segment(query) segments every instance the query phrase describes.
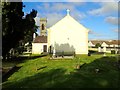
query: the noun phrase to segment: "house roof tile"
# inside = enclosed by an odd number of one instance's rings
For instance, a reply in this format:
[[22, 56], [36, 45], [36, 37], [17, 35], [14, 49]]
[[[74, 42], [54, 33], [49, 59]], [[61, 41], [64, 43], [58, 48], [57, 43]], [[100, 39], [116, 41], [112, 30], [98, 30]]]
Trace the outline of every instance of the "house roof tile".
[[37, 36], [33, 41], [33, 43], [47, 43], [47, 36]]
[[120, 40], [109, 40], [111, 41], [105, 40], [91, 40], [92, 44], [96, 45], [98, 43], [102, 44], [104, 42], [109, 45], [118, 45], [119, 44], [120, 46]]

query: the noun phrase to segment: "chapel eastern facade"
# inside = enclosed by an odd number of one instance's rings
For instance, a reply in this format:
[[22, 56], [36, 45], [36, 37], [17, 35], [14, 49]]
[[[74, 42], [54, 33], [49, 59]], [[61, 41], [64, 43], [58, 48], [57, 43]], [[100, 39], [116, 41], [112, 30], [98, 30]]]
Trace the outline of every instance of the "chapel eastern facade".
[[40, 19], [40, 36], [36, 37], [33, 41], [32, 46], [32, 53], [36, 54], [40, 54], [44, 52], [50, 52], [54, 53], [59, 52], [75, 52], [75, 54], [88, 54], [88, 32], [89, 30], [81, 24], [78, 22], [70, 15], [69, 10], [67, 10], [67, 15], [64, 17], [62, 19], [52, 26], [48, 28], [46, 28], [47, 23], [47, 19], [43, 18]]

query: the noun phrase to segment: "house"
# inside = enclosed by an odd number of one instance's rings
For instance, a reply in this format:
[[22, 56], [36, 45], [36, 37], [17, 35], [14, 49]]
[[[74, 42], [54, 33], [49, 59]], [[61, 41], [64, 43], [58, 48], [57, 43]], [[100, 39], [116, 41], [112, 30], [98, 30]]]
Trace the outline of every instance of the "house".
[[67, 14], [64, 18], [59, 21], [54, 25], [46, 30], [48, 30], [48, 49], [49, 51], [60, 52], [75, 52], [77, 54], [88, 54], [88, 29], [79, 23], [72, 17], [70, 16], [69, 11], [70, 10], [67, 10]]
[[88, 46], [91, 47], [95, 47], [95, 45], [92, 41], [88, 41]]
[[32, 46], [32, 54], [40, 54], [44, 52], [47, 52], [47, 36], [40, 36], [36, 37], [33, 41]]
[[109, 47], [111, 43], [110, 43], [107, 41], [103, 41], [101, 45], [101, 47]]
[[113, 48], [117, 48], [120, 47], [120, 40], [108, 40], [104, 41], [101, 45], [102, 47], [105, 46], [111, 48], [109, 47]]
[[[120, 40], [91, 40], [87, 43], [90, 43], [88, 44], [89, 46], [89, 50], [93, 50], [94, 49], [95, 51], [95, 46], [98, 42], [101, 46], [101, 48], [102, 50], [100, 51], [111, 52], [111, 50], [115, 50], [117, 53], [119, 51], [120, 45]], [[104, 47], [105, 50], [103, 50]], [[99, 50], [98, 49], [98, 51], [99, 51]]]
[[47, 52], [47, 43], [48, 45], [47, 40], [47, 28], [46, 27], [47, 23], [47, 19], [45, 18], [40, 18], [40, 32], [41, 30], [40, 36], [38, 36], [36, 37], [34, 33], [33, 37], [32, 50], [32, 54], [40, 54], [44, 52]]
[[111, 40], [113, 41], [109, 41], [110, 45], [110, 47], [120, 47], [120, 40]]
[[40, 19], [40, 25], [41, 35], [37, 37], [33, 40], [32, 47], [32, 53], [36, 54], [39, 53], [37, 54], [44, 52], [54, 53], [54, 54], [58, 52], [75, 52], [75, 54], [88, 54], [88, 32], [89, 30], [85, 27], [79, 23], [72, 17], [70, 16], [69, 11], [68, 9], [67, 11], [67, 15], [55, 24], [52, 26], [46, 29], [46, 23], [47, 23], [46, 19]]
[[95, 45], [99, 43], [101, 46], [102, 47], [119, 47], [120, 41], [120, 40], [89, 40], [88, 42], [88, 46], [91, 47], [95, 47]]
[[103, 41], [99, 40], [89, 40], [88, 42], [88, 46], [91, 47], [95, 47], [97, 43], [98, 44], [99, 43], [101, 45]]

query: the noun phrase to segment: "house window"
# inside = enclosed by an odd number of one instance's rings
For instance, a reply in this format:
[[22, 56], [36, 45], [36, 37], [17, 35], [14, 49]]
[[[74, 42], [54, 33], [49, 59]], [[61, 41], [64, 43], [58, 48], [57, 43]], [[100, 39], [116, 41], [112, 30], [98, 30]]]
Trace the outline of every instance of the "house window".
[[42, 26], [42, 30], [46, 29], [45, 28], [43, 23]]

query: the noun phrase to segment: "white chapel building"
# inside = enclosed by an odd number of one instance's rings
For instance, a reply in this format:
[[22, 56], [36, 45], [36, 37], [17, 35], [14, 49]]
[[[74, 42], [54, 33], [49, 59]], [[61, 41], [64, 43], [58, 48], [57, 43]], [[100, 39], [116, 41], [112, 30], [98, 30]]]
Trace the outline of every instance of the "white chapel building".
[[[55, 24], [52, 26], [46, 29], [46, 25], [47, 21], [44, 19], [40, 19], [40, 23], [41, 35], [37, 37], [33, 40], [32, 47], [32, 53], [37, 54], [39, 54], [43, 52], [54, 52], [52, 53], [61, 52], [75, 52], [75, 54], [88, 54], [88, 32], [89, 30], [85, 27], [79, 23], [72, 17], [70, 15], [69, 10], [67, 10], [67, 15]], [[47, 33], [49, 34], [46, 34]]]

